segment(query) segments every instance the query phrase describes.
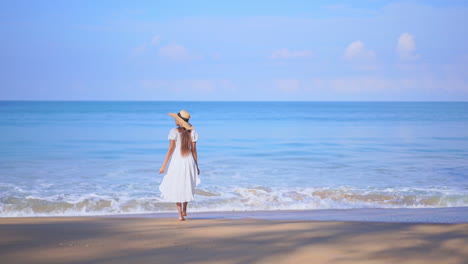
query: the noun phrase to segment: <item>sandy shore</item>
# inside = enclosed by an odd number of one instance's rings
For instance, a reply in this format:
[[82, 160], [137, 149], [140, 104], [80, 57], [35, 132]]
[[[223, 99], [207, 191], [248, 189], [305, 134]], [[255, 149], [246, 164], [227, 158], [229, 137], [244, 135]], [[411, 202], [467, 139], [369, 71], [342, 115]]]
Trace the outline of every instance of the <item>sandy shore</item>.
[[428, 224], [353, 222], [329, 222], [285, 220], [235, 219], [190, 219], [184, 222], [168, 219], [88, 217], [65, 217], [61, 218], [0, 218], [0, 263], [194, 263], [387, 263], [468, 263], [468, 224]]

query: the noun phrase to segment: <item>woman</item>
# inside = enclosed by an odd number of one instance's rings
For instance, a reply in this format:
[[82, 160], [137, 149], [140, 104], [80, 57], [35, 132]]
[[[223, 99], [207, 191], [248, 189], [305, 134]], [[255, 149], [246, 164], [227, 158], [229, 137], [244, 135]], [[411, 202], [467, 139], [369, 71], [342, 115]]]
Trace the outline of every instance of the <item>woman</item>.
[[164, 173], [167, 164], [170, 159], [170, 162], [167, 172], [162, 181], [159, 187], [161, 193], [161, 197], [166, 201], [171, 202], [175, 202], [178, 210], [180, 221], [184, 221], [187, 214], [187, 207], [188, 201], [192, 201], [194, 197], [194, 189], [200, 182], [199, 176], [200, 171], [198, 167], [197, 156], [196, 143], [198, 135], [193, 126], [189, 123], [190, 115], [187, 111], [182, 110], [178, 113], [171, 113], [167, 114], [175, 119], [175, 123], [177, 127], [170, 130], [168, 138], [170, 140], [169, 144], [169, 148], [164, 161], [159, 171], [160, 174]]

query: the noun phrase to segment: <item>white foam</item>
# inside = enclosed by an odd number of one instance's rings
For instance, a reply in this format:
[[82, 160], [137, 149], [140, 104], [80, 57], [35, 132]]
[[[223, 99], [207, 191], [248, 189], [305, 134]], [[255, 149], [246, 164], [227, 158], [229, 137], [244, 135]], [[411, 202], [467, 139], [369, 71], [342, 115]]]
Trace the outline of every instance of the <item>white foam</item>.
[[[468, 206], [468, 191], [452, 190], [434, 187], [429, 189], [404, 187], [400, 188], [370, 188], [362, 189], [346, 186], [331, 188], [278, 188], [261, 186], [243, 187], [216, 187], [197, 190], [195, 201], [190, 203], [190, 210], [196, 212], [237, 211], [286, 210], [339, 209], [368, 208], [423, 208], [456, 207]], [[158, 193], [142, 195], [126, 192], [109, 192], [105, 194], [92, 193], [82, 194], [56, 194], [48, 196], [34, 195], [19, 196], [13, 195], [0, 197], [0, 217], [37, 216], [71, 216], [96, 215], [134, 214], [175, 211], [175, 206], [171, 203], [163, 202]]]

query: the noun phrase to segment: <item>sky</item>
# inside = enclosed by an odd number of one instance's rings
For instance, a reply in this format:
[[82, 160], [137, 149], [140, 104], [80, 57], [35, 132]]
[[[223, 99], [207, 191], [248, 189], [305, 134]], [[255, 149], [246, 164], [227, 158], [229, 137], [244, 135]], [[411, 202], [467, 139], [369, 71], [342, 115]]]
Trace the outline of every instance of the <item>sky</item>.
[[380, 1], [218, 1], [214, 0], [182, 1], [105, 1], [0, 0], [0, 100], [121, 100], [232, 101], [468, 101], [468, 1]]

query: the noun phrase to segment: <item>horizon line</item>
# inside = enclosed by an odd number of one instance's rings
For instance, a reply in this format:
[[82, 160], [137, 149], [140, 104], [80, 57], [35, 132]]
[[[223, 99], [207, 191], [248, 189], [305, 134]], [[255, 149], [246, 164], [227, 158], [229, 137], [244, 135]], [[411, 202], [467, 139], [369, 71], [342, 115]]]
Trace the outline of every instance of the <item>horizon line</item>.
[[252, 100], [52, 100], [46, 99], [42, 100], [16, 99], [0, 99], [0, 102], [247, 102], [284, 102], [284, 103], [291, 102], [421, 102], [444, 103], [455, 102], [459, 103], [468, 102], [468, 100], [465, 101], [461, 100], [441, 100], [437, 101], [431, 100], [314, 100]]

